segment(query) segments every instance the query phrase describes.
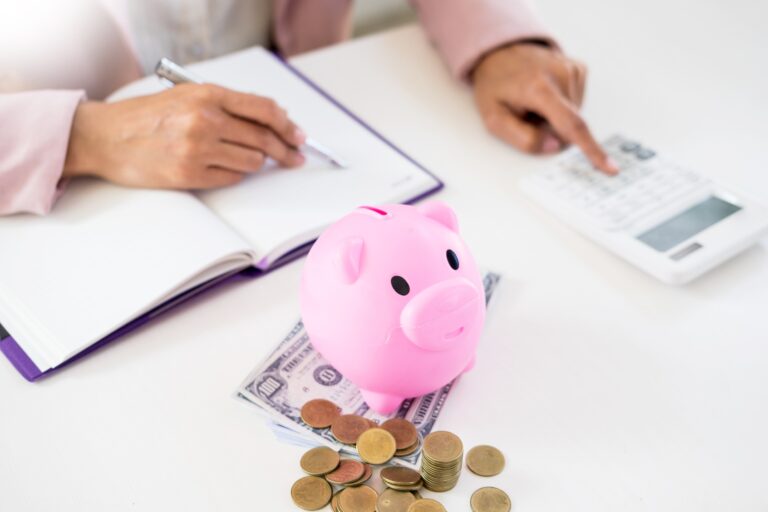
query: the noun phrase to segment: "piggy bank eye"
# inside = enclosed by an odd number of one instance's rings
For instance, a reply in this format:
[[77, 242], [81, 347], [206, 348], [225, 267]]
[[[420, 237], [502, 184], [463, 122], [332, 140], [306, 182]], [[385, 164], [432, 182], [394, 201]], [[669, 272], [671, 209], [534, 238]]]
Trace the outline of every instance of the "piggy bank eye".
[[446, 253], [446, 257], [451, 268], [455, 270], [458, 270], [459, 266], [459, 261], [458, 257], [455, 253], [454, 251], [449, 249]]
[[406, 296], [410, 291], [410, 287], [407, 281], [403, 277], [395, 275], [391, 279], [391, 285], [395, 292], [402, 296]]

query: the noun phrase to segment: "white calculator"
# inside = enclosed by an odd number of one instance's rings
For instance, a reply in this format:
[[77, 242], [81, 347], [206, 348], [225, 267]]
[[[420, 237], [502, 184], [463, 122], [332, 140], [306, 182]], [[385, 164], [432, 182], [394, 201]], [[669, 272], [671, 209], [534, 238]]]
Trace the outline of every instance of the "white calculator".
[[690, 281], [752, 245], [768, 233], [768, 208], [733, 192], [724, 189], [701, 175], [661, 158], [654, 150], [630, 139], [615, 134], [602, 145], [622, 170], [618, 176], [609, 176], [594, 169], [578, 148], [566, 150], [554, 168], [523, 179], [523, 191], [583, 234], [650, 274], [667, 283], [680, 284]]

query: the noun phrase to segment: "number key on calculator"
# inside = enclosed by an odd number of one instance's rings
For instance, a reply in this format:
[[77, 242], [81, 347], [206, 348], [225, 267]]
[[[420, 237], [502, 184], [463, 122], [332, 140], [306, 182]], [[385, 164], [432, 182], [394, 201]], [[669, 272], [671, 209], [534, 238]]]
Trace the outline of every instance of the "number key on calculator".
[[595, 169], [578, 148], [572, 148], [562, 156], [556, 167], [531, 178], [531, 184], [557, 196], [559, 200], [585, 213], [606, 230], [624, 229], [640, 219], [683, 196], [710, 186], [710, 182], [698, 174], [665, 161], [660, 160], [655, 151], [629, 139], [616, 135], [607, 140], [603, 145], [606, 152], [618, 165], [621, 171], [617, 176], [607, 175]]

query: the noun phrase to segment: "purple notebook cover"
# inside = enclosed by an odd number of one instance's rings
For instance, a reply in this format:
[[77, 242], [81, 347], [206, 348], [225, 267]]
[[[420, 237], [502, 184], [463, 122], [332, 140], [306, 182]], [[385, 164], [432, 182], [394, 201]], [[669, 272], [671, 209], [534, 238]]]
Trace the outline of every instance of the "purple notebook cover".
[[[135, 330], [175, 307], [205, 292], [221, 285], [259, 277], [305, 255], [310, 249], [312, 242], [294, 249], [283, 256], [267, 269], [250, 267], [240, 272], [219, 276], [182, 293], [118, 329], [58, 366], [44, 371], [40, 370], [8, 332], [0, 324], [0, 350], [24, 378], [31, 382], [35, 381], [82, 358], [115, 340]], [[437, 192], [444, 186], [440, 179], [396, 146], [294, 67], [279, 56], [274, 56], [278, 60], [300, 79], [382, 141], [406, 159], [436, 180], [436, 185], [413, 198], [404, 202], [412, 203]]]

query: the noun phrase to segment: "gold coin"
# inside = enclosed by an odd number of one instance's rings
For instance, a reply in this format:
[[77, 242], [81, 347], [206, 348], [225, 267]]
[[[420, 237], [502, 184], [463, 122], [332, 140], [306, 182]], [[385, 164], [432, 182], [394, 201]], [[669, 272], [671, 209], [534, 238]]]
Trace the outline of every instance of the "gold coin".
[[414, 446], [418, 441], [418, 433], [416, 427], [408, 420], [401, 418], [393, 418], [382, 423], [381, 428], [391, 433], [395, 439], [397, 444], [397, 450], [402, 450]]
[[507, 494], [503, 491], [494, 487], [483, 487], [473, 493], [470, 500], [470, 504], [472, 512], [509, 512], [511, 509], [511, 501]]
[[378, 498], [376, 506], [376, 512], [407, 512], [408, 508], [416, 499], [412, 493], [408, 492], [397, 491], [392, 489], [385, 489]]
[[438, 431], [430, 434], [424, 439], [423, 452], [425, 457], [437, 463], [451, 463], [463, 455], [463, 445], [460, 439], [455, 434], [445, 431]]
[[375, 512], [378, 495], [374, 489], [366, 485], [362, 485], [358, 487], [348, 487], [341, 491], [338, 504], [340, 509], [344, 512]]
[[348, 414], [337, 417], [331, 424], [331, 432], [336, 439], [342, 443], [351, 445], [356, 443], [360, 435], [371, 427], [369, 421], [365, 418], [358, 415]]
[[380, 428], [373, 428], [364, 432], [359, 438], [357, 444], [357, 449], [360, 456], [364, 461], [373, 464], [382, 464], [387, 462], [393, 457], [396, 450], [396, 442], [392, 434]]
[[345, 485], [350, 486], [355, 486], [363, 484], [371, 478], [373, 473], [373, 468], [368, 464], [364, 464], [365, 468], [365, 471], [362, 477], [360, 479]]
[[413, 486], [421, 483], [421, 477], [420, 473], [410, 468], [398, 466], [389, 466], [381, 470], [380, 475], [385, 484], [397, 486]]
[[332, 512], [337, 512], [339, 511], [338, 504], [339, 492], [335, 492], [332, 497], [330, 504]]
[[303, 421], [308, 425], [314, 428], [328, 428], [336, 418], [340, 416], [341, 412], [339, 407], [334, 403], [324, 399], [314, 399], [307, 402], [302, 406], [300, 414]]
[[306, 452], [302, 457], [300, 461], [300, 465], [303, 470], [310, 475], [317, 476], [324, 475], [334, 470], [339, 465], [340, 457], [337, 452], [327, 447], [315, 447]]
[[501, 473], [505, 465], [505, 459], [502, 453], [497, 448], [487, 445], [479, 445], [470, 449], [466, 456], [468, 468], [474, 473], [480, 476], [494, 476]]
[[365, 475], [365, 466], [363, 463], [356, 460], [348, 459], [342, 459], [338, 465], [338, 467], [325, 475], [326, 480], [332, 484], [339, 485], [346, 485], [356, 481]]
[[408, 507], [407, 512], [447, 512], [445, 508], [442, 504], [435, 500], [431, 499], [419, 499], [414, 502]]
[[305, 510], [317, 510], [327, 505], [331, 499], [332, 491], [331, 487], [324, 479], [314, 476], [307, 476], [300, 479], [294, 483], [291, 489], [291, 496], [295, 504], [299, 507]]

